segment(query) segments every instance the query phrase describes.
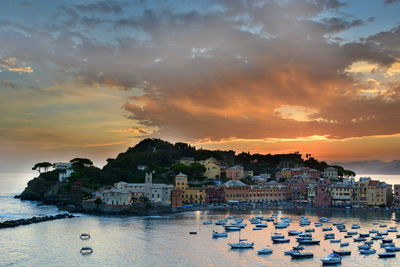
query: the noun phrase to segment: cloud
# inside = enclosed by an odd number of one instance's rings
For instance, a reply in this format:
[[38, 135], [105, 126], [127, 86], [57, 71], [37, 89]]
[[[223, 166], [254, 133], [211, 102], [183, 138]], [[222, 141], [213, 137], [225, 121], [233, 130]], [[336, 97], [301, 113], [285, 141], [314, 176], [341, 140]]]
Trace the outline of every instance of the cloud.
[[123, 3], [116, 1], [112, 1], [108, 0], [106, 1], [99, 1], [95, 3], [76, 5], [73, 7], [78, 11], [83, 12], [92, 13], [96, 12], [104, 14], [119, 14], [123, 13], [124, 7], [128, 6], [130, 4], [128, 3]]
[[17, 59], [14, 57], [7, 57], [3, 58], [0, 58], [0, 67], [11, 72], [27, 73], [31, 73], [34, 71], [32, 67], [28, 66], [27, 67], [25, 63], [21, 63], [20, 65], [17, 65]]
[[384, 3], [387, 4], [392, 4], [398, 2], [400, 2], [399, 0], [384, 0]]

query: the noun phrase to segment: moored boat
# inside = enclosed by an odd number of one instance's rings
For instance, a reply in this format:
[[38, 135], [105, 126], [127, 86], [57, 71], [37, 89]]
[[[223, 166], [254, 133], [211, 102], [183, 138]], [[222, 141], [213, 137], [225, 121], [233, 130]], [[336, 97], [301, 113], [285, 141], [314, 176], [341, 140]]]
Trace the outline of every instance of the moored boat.
[[362, 254], [364, 255], [375, 254], [376, 252], [376, 250], [374, 249], [368, 248], [370, 249], [363, 249], [359, 251], [361, 255]]
[[333, 264], [337, 264], [341, 263], [342, 258], [341, 257], [340, 255], [333, 253], [330, 254], [326, 257], [321, 259], [321, 260], [324, 265]]
[[268, 254], [272, 254], [273, 250], [268, 248], [263, 248], [258, 250], [257, 249], [258, 254], [262, 254], [264, 255]]
[[314, 254], [310, 252], [301, 252], [297, 251], [291, 254], [292, 259], [300, 259], [309, 258], [313, 258]]
[[214, 231], [213, 230], [212, 237], [215, 238], [222, 237], [226, 237], [229, 235], [225, 232], [219, 232], [221, 233]]
[[337, 254], [341, 256], [347, 255], [351, 255], [351, 251], [349, 250], [333, 250], [333, 253]]
[[382, 253], [378, 253], [378, 256], [381, 258], [389, 258], [396, 257], [396, 254], [392, 252], [386, 252]]

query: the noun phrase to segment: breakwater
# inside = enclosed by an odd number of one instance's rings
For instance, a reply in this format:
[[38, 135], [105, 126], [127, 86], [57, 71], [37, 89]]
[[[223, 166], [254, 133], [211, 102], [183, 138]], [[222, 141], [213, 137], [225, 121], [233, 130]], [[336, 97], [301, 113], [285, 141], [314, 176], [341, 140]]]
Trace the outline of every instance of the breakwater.
[[37, 223], [55, 220], [68, 218], [72, 218], [77, 217], [72, 214], [64, 213], [63, 214], [51, 215], [44, 216], [40, 217], [36, 217], [36, 216], [29, 218], [26, 219], [10, 220], [0, 223], [0, 229], [5, 228], [10, 228], [19, 226], [23, 225], [27, 225]]

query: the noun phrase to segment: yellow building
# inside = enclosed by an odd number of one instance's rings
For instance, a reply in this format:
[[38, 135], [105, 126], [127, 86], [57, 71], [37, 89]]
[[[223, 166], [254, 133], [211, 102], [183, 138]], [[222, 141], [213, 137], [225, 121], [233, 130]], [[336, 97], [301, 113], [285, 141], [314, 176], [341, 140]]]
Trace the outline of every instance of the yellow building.
[[368, 183], [367, 192], [367, 202], [368, 206], [391, 206], [393, 201], [392, 186], [383, 182], [381, 182], [376, 180], [372, 180]]
[[188, 179], [187, 175], [180, 172], [179, 174], [175, 176], [175, 185], [176, 189], [181, 190], [185, 190], [188, 186]]
[[188, 186], [188, 176], [182, 173], [179, 173], [179, 174], [175, 176], [175, 183], [176, 189], [181, 190], [182, 190], [182, 202], [187, 204], [191, 204], [195, 203], [200, 204], [204, 204], [205, 202], [206, 195], [205, 188], [192, 188]]
[[208, 158], [208, 159], [201, 161], [198, 162], [203, 165], [206, 169], [204, 176], [210, 179], [219, 179], [221, 176], [221, 169], [216, 159], [212, 158]]

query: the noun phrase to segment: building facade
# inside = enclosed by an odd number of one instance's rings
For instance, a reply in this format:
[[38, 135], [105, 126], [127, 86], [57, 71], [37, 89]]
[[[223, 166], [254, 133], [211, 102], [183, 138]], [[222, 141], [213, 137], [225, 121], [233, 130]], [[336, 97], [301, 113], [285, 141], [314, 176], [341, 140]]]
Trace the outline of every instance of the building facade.
[[198, 162], [203, 165], [205, 167], [206, 171], [204, 172], [204, 176], [210, 179], [219, 179], [221, 176], [221, 170], [219, 164], [217, 160], [213, 158], [208, 158], [208, 159], [201, 161]]
[[245, 175], [244, 168], [241, 166], [238, 165], [228, 168], [225, 169], [226, 178], [228, 179], [237, 180], [242, 180], [240, 179], [244, 178], [244, 173]]

